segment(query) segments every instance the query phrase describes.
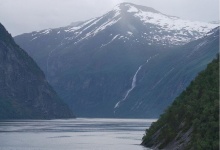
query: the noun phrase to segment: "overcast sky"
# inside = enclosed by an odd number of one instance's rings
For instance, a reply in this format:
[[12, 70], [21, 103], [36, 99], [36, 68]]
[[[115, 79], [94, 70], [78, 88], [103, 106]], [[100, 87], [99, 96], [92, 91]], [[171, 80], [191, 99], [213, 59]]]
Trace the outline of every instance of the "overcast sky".
[[52, 28], [66, 26], [72, 22], [81, 21], [100, 16], [109, 11], [116, 5], [122, 2], [128, 2], [136, 4], [152, 7], [157, 10], [165, 14], [170, 15], [177, 16], [184, 19], [209, 22], [210, 21], [215, 21], [219, 20], [219, 0], [0, 0], [0, 21], [13, 36], [23, 33], [44, 29], [48, 28]]

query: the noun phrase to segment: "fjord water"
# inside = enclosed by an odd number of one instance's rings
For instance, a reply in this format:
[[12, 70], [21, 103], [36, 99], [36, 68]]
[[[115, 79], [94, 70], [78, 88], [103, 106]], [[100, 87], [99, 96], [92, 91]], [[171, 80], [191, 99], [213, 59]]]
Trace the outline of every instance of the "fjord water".
[[140, 145], [142, 137], [146, 128], [149, 128], [152, 122], [157, 121], [152, 119], [97, 119], [77, 118], [79, 119], [57, 120], [18, 120], [0, 121], [0, 150], [74, 150], [129, 150], [148, 150], [148, 149]]

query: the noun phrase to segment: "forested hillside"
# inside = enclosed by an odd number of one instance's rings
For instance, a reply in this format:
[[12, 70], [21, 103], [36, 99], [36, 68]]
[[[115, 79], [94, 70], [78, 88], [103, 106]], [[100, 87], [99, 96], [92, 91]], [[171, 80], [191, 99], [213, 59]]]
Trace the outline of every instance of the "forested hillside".
[[185, 91], [180, 94], [169, 108], [162, 114], [157, 122], [153, 123], [149, 130], [146, 130], [146, 134], [143, 138], [142, 144], [148, 147], [156, 149], [179, 149], [187, 150], [191, 149], [196, 150], [219, 150], [219, 54], [218, 58], [212, 61], [208, 66], [205, 71], [201, 72]]

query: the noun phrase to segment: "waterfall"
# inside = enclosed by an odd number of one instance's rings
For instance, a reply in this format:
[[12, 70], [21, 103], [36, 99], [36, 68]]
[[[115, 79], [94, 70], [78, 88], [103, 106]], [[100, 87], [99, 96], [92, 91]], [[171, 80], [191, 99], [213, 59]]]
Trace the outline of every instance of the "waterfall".
[[125, 101], [127, 97], [128, 97], [130, 93], [136, 86], [137, 75], [138, 73], [142, 68], [142, 66], [149, 62], [152, 58], [156, 57], [158, 54], [154, 55], [156, 56], [151, 57], [148, 59], [147, 60], [145, 63], [140, 66], [139, 67], [135, 73], [132, 80], [131, 88], [128, 90], [127, 91], [123, 99], [119, 101], [116, 103], [114, 108], [118, 108], [121, 102]]
[[143, 65], [141, 65], [138, 69], [133, 77], [132, 82], [132, 86], [131, 87], [126, 93], [123, 99], [116, 104], [114, 108], [117, 108], [119, 106], [120, 102], [124, 101], [124, 99], [125, 101], [131, 91], [136, 87], [136, 81], [138, 72], [140, 71]]

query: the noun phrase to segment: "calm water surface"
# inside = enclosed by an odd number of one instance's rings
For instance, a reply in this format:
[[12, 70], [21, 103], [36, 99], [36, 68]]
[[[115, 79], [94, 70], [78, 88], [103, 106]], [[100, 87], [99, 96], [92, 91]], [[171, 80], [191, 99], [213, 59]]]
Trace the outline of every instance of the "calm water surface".
[[77, 118], [79, 119], [59, 120], [20, 120], [0, 121], [0, 150], [148, 150], [148, 149], [140, 145], [142, 136], [143, 136], [145, 129], [149, 127], [152, 122], [157, 120], [145, 119], [95, 119]]

